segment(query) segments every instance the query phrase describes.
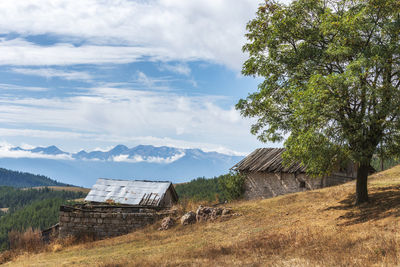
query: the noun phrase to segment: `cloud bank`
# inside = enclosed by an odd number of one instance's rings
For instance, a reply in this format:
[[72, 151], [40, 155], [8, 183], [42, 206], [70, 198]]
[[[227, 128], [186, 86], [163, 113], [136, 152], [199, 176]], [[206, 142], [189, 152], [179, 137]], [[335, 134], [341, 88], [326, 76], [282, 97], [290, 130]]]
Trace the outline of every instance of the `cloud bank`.
[[[18, 125], [22, 127], [34, 123], [36, 129], [0, 128], [0, 133], [2, 137], [16, 135], [33, 137], [67, 139], [105, 140], [109, 142], [126, 143], [130, 144], [134, 141], [144, 144], [163, 145], [170, 145], [180, 147], [198, 147], [208, 150], [214, 150], [218, 149], [228, 151], [225, 147], [229, 147], [238, 140], [248, 137], [249, 121], [242, 118], [239, 113], [232, 107], [225, 109], [218, 105], [219, 98], [207, 96], [184, 96], [169, 92], [132, 90], [127, 88], [96, 87], [83, 90], [79, 94], [61, 98], [57, 97], [45, 98], [21, 97], [17, 99], [7, 96], [0, 96], [0, 113], [7, 115], [0, 117], [0, 123], [4, 125]], [[175, 140], [196, 140], [195, 143], [178, 142]], [[217, 146], [208, 146], [203, 144], [220, 144]]]
[[[123, 0], [88, 0], [84, 1], [21, 0], [17, 1], [0, 1], [0, 33], [18, 34], [23, 37], [10, 40], [4, 38], [0, 40], [0, 64], [21, 65], [55, 65], [117, 63], [126, 63], [149, 57], [155, 60], [179, 60], [183, 61], [196, 60], [211, 61], [238, 70], [244, 58], [241, 48], [245, 41], [244, 36], [246, 23], [253, 17], [260, 1], [248, 0], [235, 1], [223, 0], [196, 0], [192, 1], [172, 0], [135, 1]], [[52, 36], [50, 45], [39, 45], [24, 39], [23, 36], [41, 36], [46, 34]], [[176, 69], [184, 74], [188, 71], [184, 69]]]

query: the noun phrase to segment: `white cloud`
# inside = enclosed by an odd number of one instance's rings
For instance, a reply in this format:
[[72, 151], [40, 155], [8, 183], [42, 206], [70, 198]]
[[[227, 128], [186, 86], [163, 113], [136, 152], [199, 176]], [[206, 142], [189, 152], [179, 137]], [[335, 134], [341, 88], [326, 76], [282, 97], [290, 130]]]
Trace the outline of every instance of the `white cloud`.
[[11, 71], [22, 74], [26, 75], [30, 75], [44, 77], [48, 79], [53, 78], [60, 78], [65, 80], [69, 80], [88, 81], [92, 80], [92, 76], [88, 73], [83, 71], [67, 71], [59, 70], [52, 68], [40, 68], [36, 69], [30, 68], [12, 68]]
[[158, 157], [143, 157], [139, 155], [135, 155], [133, 158], [128, 155], [120, 155], [113, 157], [112, 161], [119, 162], [126, 162], [133, 163], [144, 162], [153, 163], [168, 164], [178, 160], [186, 155], [182, 152], [166, 158]]
[[160, 65], [159, 69], [162, 71], [168, 71], [176, 73], [187, 76], [190, 75], [191, 71], [191, 70], [188, 65], [184, 64], [169, 64], [165, 63], [165, 64]]
[[169, 80], [167, 79], [161, 78], [157, 78], [151, 77], [147, 75], [143, 72], [139, 71], [137, 71], [136, 76], [136, 83], [137, 81], [140, 85], [145, 87], [149, 89], [163, 90], [167, 90], [171, 89], [169, 87], [165, 85]]
[[234, 156], [247, 156], [249, 153], [249, 151], [245, 152], [241, 152], [226, 148], [227, 147], [218, 146], [220, 147], [215, 147], [211, 149], [207, 148], [201, 149], [205, 152], [216, 152], [227, 155]]
[[[10, 48], [12, 41], [2, 41], [0, 52], [2, 64], [21, 65], [61, 65], [86, 63], [93, 64], [112, 61], [116, 63], [132, 62], [143, 57], [165, 60], [205, 60], [223, 64], [238, 71], [244, 58], [241, 48], [245, 41], [245, 25], [255, 14], [258, 4], [262, 1], [246, 0], [237, 1], [221, 0], [195, 0], [191, 1], [171, 0], [138, 1], [120, 0], [88, 0], [84, 1], [50, 0], [38, 0], [33, 2], [29, 0], [0, 1], [0, 33], [16, 33], [24, 36], [49, 34], [61, 38], [64, 43], [52, 46], [40, 47], [30, 43], [18, 40], [19, 44], [12, 44], [14, 49]], [[80, 47], [75, 47], [67, 44], [75, 41], [86, 44]], [[10, 55], [4, 55], [7, 51]]]
[[19, 85], [9, 84], [0, 83], [0, 90], [17, 91], [21, 90], [22, 91], [35, 91], [37, 92], [50, 90], [47, 88], [41, 87], [23, 86]]
[[[138, 47], [120, 47], [112, 46], [90, 45], [76, 46], [66, 43], [60, 43], [53, 46], [40, 46], [22, 39], [7, 40], [0, 37], [0, 65], [24, 65], [35, 66], [89, 64], [120, 64], [132, 62], [140, 60], [145, 55], [151, 56], [155, 58], [162, 57], [163, 53], [162, 49]], [[164, 60], [169, 60], [169, 57], [163, 57]], [[2, 2], [0, 0], [0, 7]]]

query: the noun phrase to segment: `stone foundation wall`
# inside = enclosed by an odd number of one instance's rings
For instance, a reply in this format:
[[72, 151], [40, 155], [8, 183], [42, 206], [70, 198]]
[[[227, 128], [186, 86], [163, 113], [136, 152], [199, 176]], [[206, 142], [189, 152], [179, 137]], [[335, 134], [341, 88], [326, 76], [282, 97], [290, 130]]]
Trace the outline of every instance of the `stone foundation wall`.
[[126, 234], [140, 228], [153, 223], [172, 213], [166, 211], [162, 212], [149, 209], [138, 208], [104, 207], [99, 207], [83, 208], [60, 206], [59, 233], [62, 238], [63, 237], [71, 235], [76, 237], [89, 236], [99, 239]]

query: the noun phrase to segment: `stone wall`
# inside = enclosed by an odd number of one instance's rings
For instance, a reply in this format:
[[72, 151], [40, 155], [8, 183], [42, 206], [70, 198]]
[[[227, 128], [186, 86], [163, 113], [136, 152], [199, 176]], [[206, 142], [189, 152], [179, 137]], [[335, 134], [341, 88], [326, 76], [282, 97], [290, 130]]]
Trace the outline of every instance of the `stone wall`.
[[324, 177], [322, 184], [322, 187], [326, 187], [333, 186], [345, 183], [351, 181], [355, 179], [355, 177], [348, 177], [337, 174], [334, 174], [328, 177]]
[[159, 211], [152, 209], [133, 207], [104, 206], [90, 207], [80, 207], [76, 206], [72, 207], [64, 206], [60, 206], [59, 233], [62, 238], [63, 237], [71, 235], [77, 237], [88, 236], [99, 239], [126, 234], [140, 228], [153, 223], [171, 214], [171, 212], [165, 211]]
[[352, 180], [354, 178], [345, 176], [335, 175], [324, 177], [319, 177], [313, 178], [308, 176], [304, 173], [278, 173], [256, 172], [251, 172], [246, 174], [246, 179], [244, 185], [244, 198], [246, 199], [269, 198], [290, 193], [305, 191], [341, 184]]

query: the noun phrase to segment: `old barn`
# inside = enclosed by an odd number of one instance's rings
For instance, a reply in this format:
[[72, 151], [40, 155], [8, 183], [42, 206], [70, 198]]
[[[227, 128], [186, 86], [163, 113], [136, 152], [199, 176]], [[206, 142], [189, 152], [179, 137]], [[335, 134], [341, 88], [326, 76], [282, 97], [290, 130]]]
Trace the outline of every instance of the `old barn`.
[[290, 193], [326, 187], [336, 185], [350, 181], [356, 178], [357, 169], [355, 165], [350, 162], [339, 168], [329, 176], [319, 177], [311, 177], [306, 174], [306, 168], [295, 162], [288, 166], [283, 165], [282, 153], [286, 150], [283, 148], [258, 148], [234, 166], [233, 165], [232, 169], [246, 175], [245, 184], [245, 190], [244, 197], [247, 199], [264, 198], [268, 198]]
[[72, 206], [60, 206], [60, 213], [59, 232], [61, 236], [66, 236], [70, 235], [79, 237], [84, 236], [91, 236], [95, 238], [102, 238], [121, 235], [155, 222], [160, 219], [171, 214], [169, 208], [178, 201], [178, 196], [171, 182], [145, 181], [133, 181], [106, 179], [98, 179], [85, 199], [85, 203]]
[[123, 205], [133, 205], [157, 207], [168, 207], [177, 202], [178, 198], [177, 194], [171, 182], [150, 181], [138, 180], [130, 180], [132, 181], [122, 180], [107, 179], [99, 178], [92, 188], [85, 199], [85, 201], [97, 204], [98, 203], [117, 203]]

